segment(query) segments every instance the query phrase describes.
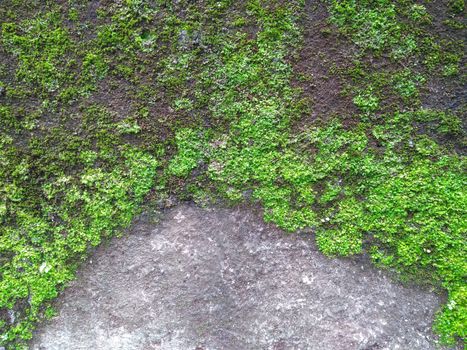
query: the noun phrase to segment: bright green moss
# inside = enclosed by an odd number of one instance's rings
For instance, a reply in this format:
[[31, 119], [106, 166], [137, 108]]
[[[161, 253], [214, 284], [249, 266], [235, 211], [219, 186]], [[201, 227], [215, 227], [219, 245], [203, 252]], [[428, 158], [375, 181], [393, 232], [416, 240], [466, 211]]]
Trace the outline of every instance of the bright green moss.
[[203, 141], [204, 137], [202, 136], [200, 131], [189, 129], [180, 129], [176, 136], [176, 141], [178, 150], [178, 154], [171, 160], [168, 167], [168, 171], [173, 175], [181, 177], [185, 177], [196, 167], [203, 156]]

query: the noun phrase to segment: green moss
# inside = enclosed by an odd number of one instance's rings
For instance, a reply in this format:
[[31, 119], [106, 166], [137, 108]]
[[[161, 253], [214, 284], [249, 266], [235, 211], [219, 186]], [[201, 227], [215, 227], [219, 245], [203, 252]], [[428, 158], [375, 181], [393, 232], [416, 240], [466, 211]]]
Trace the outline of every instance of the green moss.
[[18, 65], [17, 74], [18, 78], [28, 83], [32, 86], [37, 87], [44, 91], [56, 91], [64, 81], [68, 79], [71, 72], [65, 69], [65, 63], [63, 59], [71, 44], [68, 32], [62, 25], [60, 15], [56, 12], [49, 12], [40, 18], [23, 21], [17, 24], [12, 22], [2, 24], [2, 30], [1, 39], [6, 48], [16, 56], [21, 64]]
[[438, 161], [422, 160], [406, 168], [398, 175], [381, 184], [371, 192], [365, 205], [367, 210], [362, 226], [366, 232], [374, 232], [377, 250], [373, 257], [382, 264], [396, 268], [407, 274], [426, 277], [426, 281], [440, 284], [449, 291], [448, 306], [437, 316], [435, 328], [442, 331], [443, 338], [452, 342], [456, 336], [466, 337], [465, 320], [467, 294], [462, 281], [467, 272], [467, 266], [465, 262], [465, 239], [467, 213], [465, 209], [467, 204], [467, 197], [464, 189], [467, 179], [465, 172], [465, 162], [454, 157], [443, 157]]
[[365, 91], [363, 91], [356, 95], [353, 99], [354, 104], [363, 112], [368, 113], [378, 110], [379, 104], [379, 100], [373, 93], [371, 88], [370, 88]]
[[339, 204], [339, 211], [331, 217], [326, 217], [322, 219], [323, 224], [323, 228], [318, 231], [316, 239], [319, 249], [325, 254], [331, 256], [341, 255], [346, 256], [361, 253], [363, 241], [363, 231], [361, 230], [362, 220], [364, 216], [363, 208], [361, 204], [353, 198], [349, 198]]
[[[466, 334], [465, 246], [466, 198], [465, 158], [438, 144], [430, 135], [463, 137], [461, 119], [452, 112], [420, 109], [421, 88], [432, 74], [457, 77], [462, 56], [455, 42], [442, 41], [425, 31], [431, 20], [424, 6], [410, 1], [329, 1], [332, 25], [326, 32], [338, 30], [360, 49], [343, 77], [351, 81], [348, 91], [361, 114], [352, 116], [356, 123], [344, 127], [341, 115], [292, 130], [292, 122], [299, 121], [304, 111], [300, 91], [291, 86], [295, 75], [289, 59], [301, 42], [299, 19], [304, 8], [304, 1], [208, 1], [205, 7], [188, 1], [177, 2], [132, 0], [97, 9], [95, 23], [80, 23], [87, 4], [70, 3], [70, 10], [49, 3], [38, 9], [30, 2], [11, 2], [10, 10], [0, 12], [3, 23], [1, 40], [11, 60], [12, 72], [2, 67], [0, 88], [7, 90], [0, 108], [0, 310], [15, 310], [16, 323], [0, 322], [1, 342], [21, 348], [37, 321], [53, 314], [49, 304], [71, 279], [90, 249], [129, 224], [147, 195], [164, 198], [169, 190], [181, 198], [207, 204], [219, 197], [234, 203], [249, 201], [262, 205], [265, 219], [290, 232], [304, 229], [315, 232], [319, 248], [329, 256], [360, 254], [365, 246], [377, 265], [446, 290], [449, 300], [436, 317], [435, 328], [447, 343]], [[372, 65], [379, 60], [388, 60], [388, 67]], [[26, 10], [35, 15], [32, 19], [20, 15]], [[83, 35], [84, 27], [92, 36]]]
[[170, 174], [181, 177], [185, 177], [195, 168], [196, 168], [199, 162], [203, 157], [203, 146], [205, 146], [203, 142], [204, 137], [202, 136], [200, 131], [189, 129], [180, 129], [176, 136], [176, 141], [178, 152], [176, 156], [169, 162], [168, 170]]
[[449, 6], [452, 12], [456, 14], [460, 14], [464, 11], [465, 5], [465, 1], [463, 0], [450, 0], [449, 2]]

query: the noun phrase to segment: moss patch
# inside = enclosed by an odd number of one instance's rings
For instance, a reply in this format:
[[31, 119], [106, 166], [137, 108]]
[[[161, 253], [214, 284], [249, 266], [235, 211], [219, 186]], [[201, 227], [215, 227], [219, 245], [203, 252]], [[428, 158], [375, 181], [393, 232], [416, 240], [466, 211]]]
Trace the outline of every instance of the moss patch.
[[[291, 83], [298, 75], [292, 63], [303, 45], [302, 14], [311, 8], [302, 1], [206, 1], [201, 3], [133, 0], [101, 7], [95, 2], [69, 2], [65, 5], [8, 2], [0, 8], [2, 24], [0, 56], [7, 64], [0, 67], [0, 277], [0, 340], [10, 348], [23, 348], [37, 321], [54, 313], [49, 304], [72, 278], [77, 267], [94, 246], [128, 226], [144, 201], [155, 205], [172, 195], [185, 199], [256, 203], [264, 207], [264, 218], [287, 231], [307, 230], [316, 234], [318, 247], [329, 256], [369, 253], [377, 265], [394, 270], [401, 278], [418, 280], [448, 292], [448, 301], [434, 324], [444, 341], [451, 343], [466, 336], [465, 238], [466, 226], [465, 158], [459, 151], [465, 144], [465, 132], [458, 111], [423, 107], [424, 86], [434, 77], [462, 80], [462, 54], [457, 41], [439, 37], [431, 26], [435, 18], [425, 6], [409, 1], [326, 1], [330, 23], [322, 35], [341, 35], [352, 50], [351, 62], [328, 70], [343, 83], [341, 94], [354, 104], [354, 114], [346, 115], [341, 111], [316, 121], [304, 116], [310, 113], [309, 97]], [[445, 8], [455, 19], [460, 5], [452, 3]], [[302, 85], [314, 78], [301, 74]]]

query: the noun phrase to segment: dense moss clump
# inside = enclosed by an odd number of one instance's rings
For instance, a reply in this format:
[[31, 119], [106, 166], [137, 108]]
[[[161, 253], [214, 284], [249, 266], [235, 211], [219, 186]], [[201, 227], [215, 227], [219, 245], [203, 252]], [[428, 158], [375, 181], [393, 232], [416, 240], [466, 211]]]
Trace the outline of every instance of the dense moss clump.
[[49, 2], [8, 0], [0, 5], [1, 32], [0, 44], [0, 343], [10, 349], [24, 349], [37, 321], [53, 315], [52, 302], [93, 247], [127, 227], [143, 205], [159, 208], [170, 195], [199, 202], [254, 203], [262, 205], [265, 219], [290, 232], [301, 230], [314, 233], [321, 252], [330, 256], [368, 253], [379, 267], [391, 269], [400, 279], [417, 281], [448, 292], [448, 301], [436, 318], [435, 327], [445, 343], [466, 338], [467, 326], [466, 250], [467, 206], [464, 120], [459, 118], [466, 105], [449, 108], [424, 104], [426, 83], [462, 81], [463, 42], [439, 32], [439, 26], [456, 33], [464, 5], [457, 0], [443, 5], [446, 20], [437, 20], [427, 7], [412, 1], [325, 1], [329, 24], [322, 37], [332, 33], [343, 37], [353, 56], [348, 62], [324, 62], [343, 85], [342, 98], [348, 98], [355, 112], [350, 115], [328, 114], [310, 122], [309, 96], [296, 86], [296, 78], [300, 75], [297, 54], [303, 48], [303, 11], [320, 11], [300, 1], [163, 1], [129, 0], [102, 5], [94, 1]]

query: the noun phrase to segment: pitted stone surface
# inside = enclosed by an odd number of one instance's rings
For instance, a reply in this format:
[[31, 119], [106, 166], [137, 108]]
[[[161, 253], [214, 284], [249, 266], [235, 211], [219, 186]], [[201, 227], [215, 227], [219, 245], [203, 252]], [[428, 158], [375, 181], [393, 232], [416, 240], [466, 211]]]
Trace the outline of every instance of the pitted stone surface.
[[298, 349], [325, 350], [378, 349], [427, 350], [437, 348], [430, 329], [433, 315], [441, 302], [436, 295], [419, 289], [403, 287], [375, 269], [365, 259], [328, 259], [318, 252], [311, 235], [287, 235], [262, 221], [258, 215], [244, 209], [201, 209], [187, 204], [167, 212], [160, 224], [151, 224], [146, 220], [139, 220], [128, 234], [97, 250], [90, 260], [80, 271], [77, 278], [57, 301], [59, 315], [38, 329], [31, 344], [31, 349], [52, 350], [138, 350], [161, 349], [165, 350], [212, 349], [230, 350], [265, 349]]

